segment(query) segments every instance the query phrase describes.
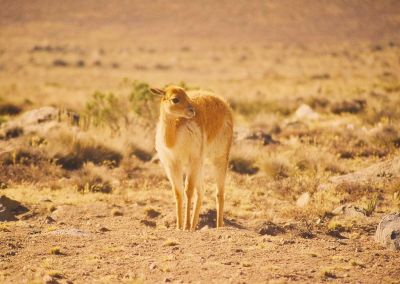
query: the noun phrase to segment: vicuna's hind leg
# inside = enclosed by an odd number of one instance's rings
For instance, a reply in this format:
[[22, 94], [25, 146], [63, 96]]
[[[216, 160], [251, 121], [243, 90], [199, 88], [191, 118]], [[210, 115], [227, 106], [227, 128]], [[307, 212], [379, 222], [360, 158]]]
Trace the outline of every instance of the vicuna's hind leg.
[[223, 219], [224, 203], [224, 198], [225, 182], [227, 167], [227, 159], [224, 157], [219, 158], [221, 159], [216, 159], [213, 161], [215, 174], [215, 177], [217, 185], [216, 201], [217, 215], [216, 226], [217, 228], [225, 226], [224, 225]]

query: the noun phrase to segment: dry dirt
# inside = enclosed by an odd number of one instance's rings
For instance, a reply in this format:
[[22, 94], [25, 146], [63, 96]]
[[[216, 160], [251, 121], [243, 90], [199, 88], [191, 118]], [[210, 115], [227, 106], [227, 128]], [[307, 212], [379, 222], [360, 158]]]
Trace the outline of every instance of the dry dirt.
[[[194, 232], [181, 232], [169, 227], [174, 225], [173, 208], [167, 190], [152, 189], [145, 192], [136, 190], [124, 198], [115, 195], [95, 194], [89, 197], [65, 190], [54, 192], [44, 190], [36, 194], [30, 213], [23, 215], [21, 221], [1, 227], [0, 239], [2, 244], [0, 252], [3, 281], [16, 283], [40, 281], [46, 275], [53, 275], [61, 282], [87, 283], [92, 282], [108, 283], [113, 282], [211, 282], [290, 282], [297, 281], [313, 283], [327, 281], [376, 283], [381, 282], [396, 282], [399, 276], [398, 253], [382, 249], [373, 240], [374, 224], [379, 218], [375, 217], [360, 233], [329, 235], [323, 230], [310, 231], [294, 223], [281, 224], [286, 232], [275, 235], [260, 235], [257, 229], [246, 225], [246, 220], [225, 220], [230, 226], [220, 230], [207, 227]], [[25, 200], [24, 195], [31, 194], [33, 189], [8, 189], [5, 194], [14, 197], [13, 191], [20, 190], [16, 199]], [[202, 214], [203, 225], [212, 219], [212, 214]], [[141, 195], [143, 200], [135, 202], [135, 195]], [[149, 214], [149, 208], [161, 214]]]
[[[49, 105], [81, 112], [95, 91], [124, 93], [126, 80], [140, 80], [156, 87], [171, 83], [182, 83], [214, 90], [228, 100], [235, 110], [236, 136], [227, 183], [225, 229], [214, 229], [214, 191], [208, 176], [200, 229], [192, 233], [174, 230], [174, 198], [159, 164], [134, 158], [115, 168], [101, 168], [103, 177], [111, 178], [112, 193], [78, 191], [74, 181], [87, 174], [84, 170], [69, 171], [27, 155], [27, 161], [11, 153], [22, 143], [30, 150], [37, 136], [18, 137], [18, 131], [0, 139], [0, 194], [19, 202], [30, 210], [0, 224], [0, 283], [152, 283], [166, 282], [189, 283], [285, 283], [289, 282], [400, 283], [399, 253], [380, 247], [373, 238], [376, 227], [383, 214], [400, 210], [400, 183], [392, 175], [383, 177], [379, 184], [343, 185], [338, 188], [318, 190], [320, 186], [336, 176], [353, 172], [400, 155], [399, 109], [400, 105], [400, 4], [396, 1], [205, 1], [197, 2], [175, 1], [69, 1], [65, 3], [50, 1], [0, 1], [0, 101], [14, 104], [24, 111]], [[146, 132], [139, 128], [127, 134], [128, 138], [153, 155], [153, 128]], [[355, 216], [333, 216], [333, 209], [348, 202], [372, 210]], [[110, 140], [120, 151], [126, 140], [108, 136], [108, 132], [95, 128], [96, 139]], [[294, 113], [301, 104], [311, 105], [319, 114]], [[306, 191], [311, 199], [303, 206], [296, 205], [297, 198]], [[15, 116], [0, 114], [0, 125]], [[47, 151], [38, 144], [37, 156]], [[10, 156], [5, 163], [4, 152]]]

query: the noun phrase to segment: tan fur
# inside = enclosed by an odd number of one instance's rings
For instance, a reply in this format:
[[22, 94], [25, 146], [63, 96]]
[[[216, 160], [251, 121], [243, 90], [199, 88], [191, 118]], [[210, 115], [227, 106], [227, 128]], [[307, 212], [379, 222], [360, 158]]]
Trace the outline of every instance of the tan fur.
[[[233, 133], [233, 123], [232, 114], [227, 104], [221, 99], [213, 95], [197, 93], [189, 96], [184, 89], [171, 85], [164, 90], [156, 89], [151, 89], [152, 92], [162, 96], [160, 107], [160, 119], [157, 127], [156, 142], [156, 149], [174, 191], [176, 199], [177, 228], [194, 230], [198, 222], [203, 193], [202, 182], [202, 176], [205, 159], [208, 158], [213, 166], [213, 171], [217, 185], [217, 227], [223, 226], [224, 191], [225, 179]], [[194, 191], [196, 191], [196, 200], [193, 215], [190, 221], [191, 204]], [[183, 218], [183, 189], [185, 194], [186, 208], [184, 221]], [[185, 175], [185, 185], [182, 184]]]

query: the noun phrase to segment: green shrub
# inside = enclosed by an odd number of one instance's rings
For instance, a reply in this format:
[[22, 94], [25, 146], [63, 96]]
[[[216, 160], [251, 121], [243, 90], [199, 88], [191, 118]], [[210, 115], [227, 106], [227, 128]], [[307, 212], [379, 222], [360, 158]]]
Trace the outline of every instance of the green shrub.
[[96, 91], [92, 96], [91, 100], [86, 103], [86, 115], [88, 116], [90, 123], [97, 127], [101, 127], [108, 126], [114, 131], [118, 131], [120, 118], [123, 114], [119, 100], [113, 93], [106, 94], [99, 91]]
[[130, 107], [135, 114], [140, 116], [146, 119], [156, 119], [157, 115], [158, 104], [157, 97], [152, 94], [149, 90], [149, 85], [146, 83], [138, 81], [134, 81], [132, 84], [132, 89], [128, 97], [129, 103], [130, 103]]
[[136, 121], [146, 122], [144, 124], [154, 123], [158, 114], [158, 98], [149, 92], [149, 86], [146, 82], [135, 81], [131, 82], [126, 79], [122, 82], [126, 85], [128, 84], [129, 90], [128, 94], [115, 95], [114, 93], [106, 93], [99, 91], [95, 92], [86, 104], [85, 115], [87, 126], [102, 127], [109, 127], [113, 133], [118, 133], [122, 127], [127, 127]]

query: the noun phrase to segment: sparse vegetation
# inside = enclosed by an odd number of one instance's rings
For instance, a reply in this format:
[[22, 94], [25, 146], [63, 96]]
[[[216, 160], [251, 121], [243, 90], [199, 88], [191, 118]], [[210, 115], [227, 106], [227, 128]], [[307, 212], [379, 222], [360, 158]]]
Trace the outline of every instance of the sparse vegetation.
[[52, 247], [50, 250], [50, 254], [57, 255], [61, 255], [62, 253], [60, 247]]
[[88, 121], [88, 124], [97, 127], [109, 127], [113, 133], [119, 133], [123, 128], [124, 132], [132, 123], [145, 123], [146, 125], [153, 124], [158, 114], [158, 98], [149, 92], [149, 86], [146, 82], [134, 81], [132, 82], [126, 78], [122, 83], [131, 90], [126, 94], [115, 95], [113, 92], [105, 93], [97, 90], [92, 96], [90, 100], [86, 103], [85, 116]]
[[245, 158], [241, 158], [240, 157], [236, 158], [231, 158], [230, 163], [230, 169], [235, 172], [242, 174], [245, 174], [252, 175], [258, 172], [259, 168], [255, 166], [254, 162]]

